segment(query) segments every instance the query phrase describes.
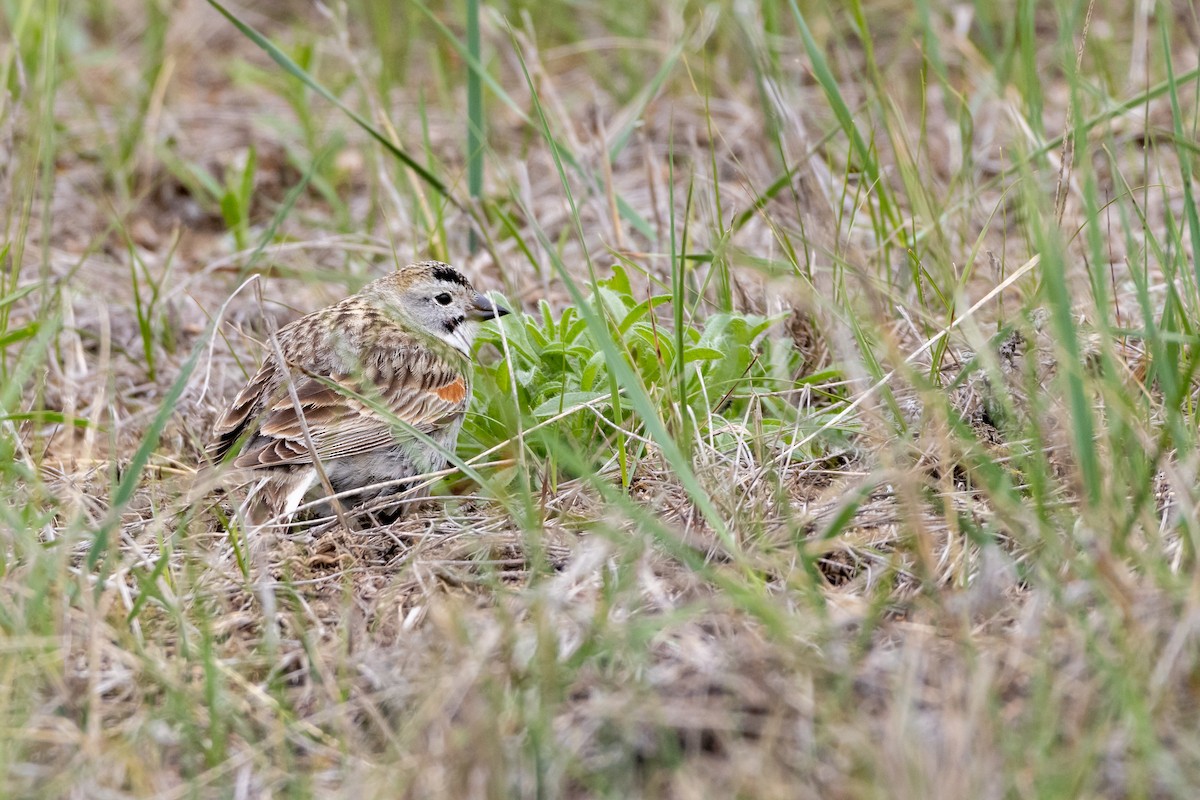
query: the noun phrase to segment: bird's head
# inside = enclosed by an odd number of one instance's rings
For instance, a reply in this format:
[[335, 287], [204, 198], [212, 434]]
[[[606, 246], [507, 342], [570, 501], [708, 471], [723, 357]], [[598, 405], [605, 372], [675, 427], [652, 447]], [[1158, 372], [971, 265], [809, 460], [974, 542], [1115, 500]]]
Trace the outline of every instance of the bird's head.
[[474, 289], [466, 277], [450, 265], [434, 261], [425, 261], [403, 267], [368, 287], [389, 305], [402, 313], [404, 317], [424, 331], [440, 338], [469, 356], [476, 331], [477, 323], [509, 314], [509, 310], [497, 304]]

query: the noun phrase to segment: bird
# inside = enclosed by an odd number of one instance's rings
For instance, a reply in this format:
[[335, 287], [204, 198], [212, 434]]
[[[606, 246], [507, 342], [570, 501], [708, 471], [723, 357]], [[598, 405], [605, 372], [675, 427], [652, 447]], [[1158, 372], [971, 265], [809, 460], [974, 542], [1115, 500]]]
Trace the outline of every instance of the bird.
[[[324, 490], [316, 514], [323, 516], [406, 492], [415, 500], [426, 496], [429, 488], [413, 489], [418, 477], [445, 467], [447, 452], [453, 452], [471, 396], [472, 346], [479, 324], [511, 312], [474, 289], [467, 278], [446, 262], [424, 261], [399, 268], [339, 302], [306, 315], [277, 331], [260, 368], [216, 422], [206, 453], [213, 464], [228, 464], [250, 488], [243, 510], [250, 525], [258, 527], [273, 519], [289, 519], [309, 494]], [[375, 518], [391, 521], [403, 515], [407, 502]]]

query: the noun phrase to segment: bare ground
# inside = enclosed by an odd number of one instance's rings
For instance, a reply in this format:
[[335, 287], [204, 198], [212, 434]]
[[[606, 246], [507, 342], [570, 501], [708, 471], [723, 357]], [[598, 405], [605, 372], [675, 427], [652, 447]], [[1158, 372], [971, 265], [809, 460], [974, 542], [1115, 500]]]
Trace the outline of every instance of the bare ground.
[[[439, 501], [386, 530], [304, 532], [238, 551], [216, 516], [226, 499], [186, 506], [186, 493], [212, 421], [262, 355], [247, 336], [333, 300], [394, 264], [429, 253], [429, 228], [403, 177], [364, 135], [318, 100], [319, 126], [343, 131], [338, 192], [350, 230], [317, 189], [305, 190], [260, 261], [263, 303], [239, 287], [250, 252], [237, 250], [218, 212], [162, 164], [162, 152], [220, 175], [256, 149], [253, 222], [261, 231], [302, 173], [290, 159], [292, 109], [260, 85], [231, 79], [235, 62], [277, 69], [205, 3], [189, 0], [172, 7], [162, 79], [130, 163], [132, 194], [115, 193], [106, 154], [138, 82], [140, 5], [117, 2], [103, 57], [80, 60], [54, 100], [59, 130], [52, 195], [29, 219], [19, 282], [44, 287], [18, 307], [29, 318], [57, 287], [66, 324], [27, 404], [95, 422], [88, 428], [24, 425], [19, 453], [53, 498], [53, 516], [37, 521], [44, 544], [66, 534], [63, 577], [49, 584], [10, 546], [6, 607], [48, 602], [52, 633], [5, 677], [37, 683], [36, 693], [9, 694], [8, 779], [14, 793], [80, 796], [264, 796], [288, 792], [349, 796], [559, 796], [998, 797], [1052, 794], [1176, 796], [1200, 771], [1195, 743], [1194, 593], [1131, 568], [1096, 537], [1087, 578], [1065, 563], [1059, 586], [1025, 579], [1022, 564], [1044, 546], [1022, 534], [1023, 509], [995, 508], [947, 475], [919, 468], [952, 460], [937, 435], [892, 449], [875, 400], [865, 403], [861, 449], [829, 462], [758, 463], [756, 455], [699, 450], [702, 476], [723, 513], [756, 522], [736, 532], [770, 609], [739, 595], [747, 565], [733, 562], [654, 451], [637, 464], [630, 495], [708, 561], [702, 576], [577, 481], [536, 499], [543, 528], [526, 531], [488, 498]], [[545, 262], [534, 224], [580, 274], [623, 257], [666, 279], [671, 262], [612, 211], [618, 193], [666, 239], [671, 197], [682, 216], [689, 182], [723, 188], [723, 218], [703, 191], [693, 207], [692, 251], [730, 247], [743, 310], [796, 313], [792, 333], [814, 350], [814, 365], [859, 360], [833, 292], [854, 291], [858, 309], [877, 309], [879, 245], [866, 221], [850, 222], [858, 177], [832, 173], [813, 131], [828, 129], [830, 115], [810, 72], [797, 62], [766, 113], [740, 63], [705, 65], [710, 97], [695, 92], [683, 69], [652, 102], [608, 175], [601, 155], [633, 111], [595, 83], [594, 69], [623, 44], [597, 39], [539, 50], [517, 35], [555, 134], [609, 183], [602, 192], [575, 185], [582, 243], [546, 145], [498, 101], [489, 107], [488, 194], [516, 185], [537, 219], [468, 258], [466, 217], [447, 206], [443, 249], [481, 288], [502, 290], [531, 311], [544, 298], [557, 310], [570, 301]], [[943, 230], [945, 252], [960, 266], [977, 243], [993, 256], [965, 289], [972, 302], [1033, 255], [1030, 243], [998, 221], [1005, 186], [950, 188], [966, 159], [979, 186], [1008, 167], [1006, 142], [1022, 135], [1006, 99], [969, 75], [971, 43], [945, 31], [967, 94], [980, 98], [969, 143], [943, 109], [929, 108], [921, 174], [964, 205]], [[85, 559], [106, 519], [114, 486], [209, 321], [222, 310], [222, 335], [200, 357], [98, 570]], [[432, 153], [461, 197], [461, 105], [445, 101], [426, 110]], [[440, 79], [417, 68], [386, 103], [399, 141], [415, 149], [423, 136], [416, 92]], [[320, 14], [271, 3], [245, 12], [245, 19], [279, 40], [329, 23]], [[779, 229], [809, 242], [812, 282], [770, 277], [754, 266], [783, 260]], [[347, 47], [334, 34], [313, 39], [321, 59], [343, 71], [376, 69], [355, 24]], [[487, 36], [497, 75], [525, 113], [533, 113], [511, 45], [494, 27]], [[797, 175], [724, 243], [729, 215], [749, 208], [780, 172], [771, 126]], [[917, 319], [879, 320], [892, 366], [924, 341]], [[156, 282], [154, 366], [146, 362], [130, 271], [141, 271], [141, 303]], [[1175, 173], [1174, 155], [1156, 148], [1146, 162], [1123, 162], [1129, 184]], [[978, 315], [981, 328], [1008, 317], [1032, 289], [1025, 280]], [[1122, 236], [1109, 248], [1118, 301], [1133, 305]], [[1044, 752], [1100, 770], [1048, 783]], [[1011, 537], [981, 548], [963, 521], [994, 522]], [[820, 535], [861, 487], [864, 500], [836, 538]], [[1153, 195], [1144, 210], [1152, 231], [1173, 198]], [[1187, 463], [1163, 479], [1190, 497]], [[33, 134], [18, 116], [7, 133], [14, 149]], [[700, 70], [701, 24], [684, 60]], [[9, 190], [19, 196], [27, 172], [10, 165]], [[835, 289], [832, 262], [859, 274]], [[1083, 211], [1068, 191], [1064, 227]], [[929, 485], [945, 490], [947, 503], [926, 502]], [[352, 85], [344, 96], [356, 108], [370, 107]], [[783, 61], [800, 61], [799, 44], [786, 42]], [[901, 72], [908, 56], [875, 55]], [[879, 140], [883, 163], [895, 163], [893, 144]], [[1048, 84], [1047, 115], [1064, 106]], [[1117, 699], [1137, 694], [1135, 719]], [[680, 21], [664, 13], [662, 42]], [[637, 54], [655, 64], [670, 48]], [[774, 469], [785, 494], [761, 476]], [[1130, 137], [1156, 124], [1132, 121]]]

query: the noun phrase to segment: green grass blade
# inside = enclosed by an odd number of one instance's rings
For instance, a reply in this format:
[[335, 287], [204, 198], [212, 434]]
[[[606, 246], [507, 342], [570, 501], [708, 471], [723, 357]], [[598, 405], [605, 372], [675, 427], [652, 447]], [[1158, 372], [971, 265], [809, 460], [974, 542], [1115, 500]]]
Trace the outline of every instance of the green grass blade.
[[877, 158], [856, 124], [823, 52], [814, 38], [795, 0], [788, 0], [800, 33], [802, 42], [811, 62], [814, 75], [833, 111], [843, 131], [850, 139], [852, 147], [866, 173], [870, 186], [878, 188], [880, 211], [890, 223], [894, 223], [895, 215], [891, 208], [886, 187], [882, 181]]
[[[468, 169], [468, 192], [473, 201], [478, 201], [482, 195], [484, 159], [486, 135], [480, 69], [475, 66], [481, 64], [481, 49], [479, 19], [479, 0], [467, 0], [467, 49], [471, 56], [467, 77], [467, 147], [466, 158]], [[473, 227], [470, 232], [469, 251], [474, 252], [477, 248], [476, 233]]]
[[[477, 76], [524, 124], [537, 128], [535, 121], [530, 118], [519, 105], [488, 72], [477, 56], [467, 47], [421, 2], [417, 0], [415, 4], [467, 62], [473, 75]], [[547, 140], [557, 151], [559, 156], [576, 172], [598, 190], [603, 190], [601, 179], [587, 169], [563, 144], [552, 137]], [[650, 225], [619, 193], [616, 200], [621, 217], [631, 224], [641, 234], [651, 241], [656, 241], [655, 231]]]
[[454, 206], [463, 208], [442, 181], [436, 177], [411, 156], [395, 145], [374, 126], [346, 105], [285, 53], [265, 37], [224, 7], [218, 0], [207, 0], [213, 7], [234, 25], [237, 29], [265, 52], [288, 73], [301, 81], [337, 107], [394, 156], [420, 177], [423, 181]]
[[[579, 314], [585, 321], [597, 346], [604, 353], [610, 369], [645, 427], [650, 438], [658, 444], [666, 460], [701, 513], [712, 527], [730, 554], [736, 557], [740, 552], [740, 548], [726, 522], [718, 512], [707, 491], [699, 481], [690, 462], [669, 432], [640, 379], [633, 370], [613, 338], [608, 324], [587, 303], [574, 278], [547, 240], [544, 245]], [[550, 141], [548, 123], [523, 57], [520, 62], [540, 119], [543, 134], [550, 145], [562, 186], [572, 210], [572, 218], [578, 227], [580, 218], [558, 149]], [[580, 241], [584, 241], [583, 232], [579, 230]]]

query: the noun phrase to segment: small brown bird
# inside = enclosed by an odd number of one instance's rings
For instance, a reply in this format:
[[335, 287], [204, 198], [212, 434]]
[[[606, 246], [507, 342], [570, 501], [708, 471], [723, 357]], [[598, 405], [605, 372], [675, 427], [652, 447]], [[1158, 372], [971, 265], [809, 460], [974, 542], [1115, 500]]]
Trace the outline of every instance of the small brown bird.
[[[214, 462], [223, 462], [236, 450], [232, 463], [252, 484], [246, 507], [250, 524], [259, 525], [273, 517], [289, 517], [314, 487], [324, 489], [326, 479], [334, 493], [354, 492], [340, 501], [347, 508], [405, 491], [416, 481], [404, 481], [445, 467], [445, 452], [454, 450], [471, 393], [471, 349], [478, 323], [510, 313], [475, 290], [463, 275], [447, 264], [429, 261], [407, 266], [373, 282], [354, 295], [285, 326], [276, 336], [283, 363], [270, 348], [262, 366], [216, 424], [208, 453]], [[392, 421], [393, 417], [422, 433], [439, 446], [439, 451]]]

